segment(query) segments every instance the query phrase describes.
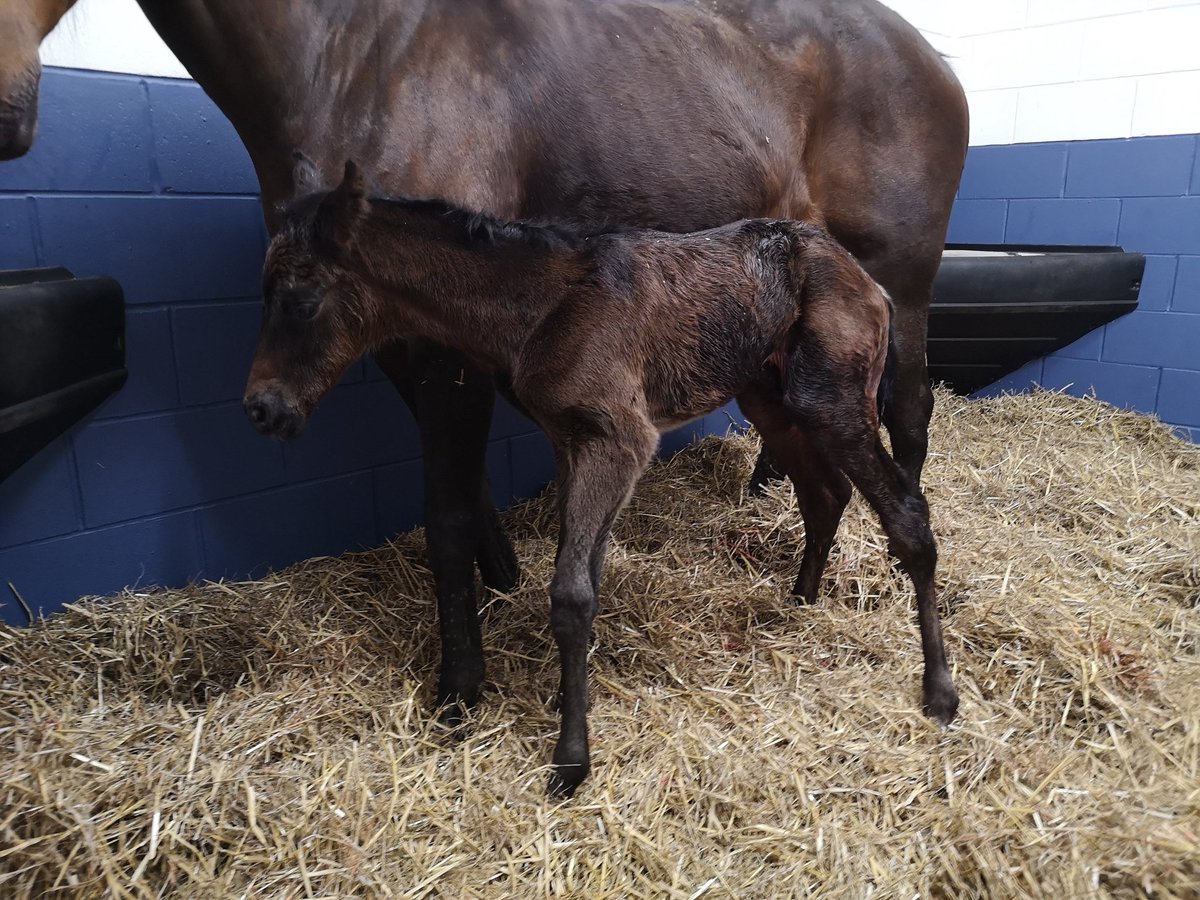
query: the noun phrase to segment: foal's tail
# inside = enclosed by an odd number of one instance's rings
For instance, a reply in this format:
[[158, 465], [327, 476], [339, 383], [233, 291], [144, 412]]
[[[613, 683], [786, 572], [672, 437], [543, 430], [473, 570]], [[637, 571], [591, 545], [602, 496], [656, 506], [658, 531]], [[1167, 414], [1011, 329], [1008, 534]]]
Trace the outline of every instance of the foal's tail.
[[895, 371], [897, 362], [894, 319], [895, 321], [895, 308], [894, 303], [887, 291], [879, 287], [887, 301], [888, 311], [888, 338], [884, 368], [877, 392], [876, 398], [878, 414], [882, 420], [885, 408], [891, 400], [895, 379]]

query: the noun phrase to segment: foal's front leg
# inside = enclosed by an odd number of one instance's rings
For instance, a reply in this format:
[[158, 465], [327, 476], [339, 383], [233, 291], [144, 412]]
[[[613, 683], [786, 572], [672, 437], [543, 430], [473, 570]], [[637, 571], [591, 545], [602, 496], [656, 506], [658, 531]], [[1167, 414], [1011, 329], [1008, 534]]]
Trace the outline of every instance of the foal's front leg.
[[553, 755], [554, 768], [548, 785], [551, 795], [570, 798], [590, 770], [586, 714], [588, 701], [587, 655], [593, 620], [598, 608], [597, 596], [604, 551], [610, 528], [652, 455], [658, 436], [648, 426], [632, 440], [593, 440], [567, 448], [559, 457], [563, 470], [560, 482], [560, 538], [555, 573], [550, 587], [551, 609], [551, 629], [560, 652], [560, 736]]

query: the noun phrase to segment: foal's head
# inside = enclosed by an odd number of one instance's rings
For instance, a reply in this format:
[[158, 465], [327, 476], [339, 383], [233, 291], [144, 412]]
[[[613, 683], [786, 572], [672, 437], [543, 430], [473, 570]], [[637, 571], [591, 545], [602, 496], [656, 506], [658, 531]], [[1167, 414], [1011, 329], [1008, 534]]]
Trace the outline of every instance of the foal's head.
[[285, 211], [283, 225], [268, 247], [263, 276], [264, 308], [261, 332], [244, 399], [244, 410], [260, 433], [287, 439], [299, 434], [316, 404], [356, 359], [373, 346], [374, 316], [367, 286], [348, 265], [360, 224], [370, 210], [363, 177], [353, 162], [347, 162], [342, 182], [331, 191], [313, 193], [312, 164], [301, 156], [297, 162], [298, 197]]

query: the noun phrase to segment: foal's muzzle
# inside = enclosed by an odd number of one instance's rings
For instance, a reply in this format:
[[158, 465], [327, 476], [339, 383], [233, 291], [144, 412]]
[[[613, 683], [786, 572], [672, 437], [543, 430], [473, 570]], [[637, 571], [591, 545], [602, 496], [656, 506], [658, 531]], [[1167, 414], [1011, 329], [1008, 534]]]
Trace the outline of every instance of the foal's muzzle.
[[299, 435], [305, 426], [307, 418], [299, 409], [289, 402], [278, 391], [266, 390], [247, 396], [242, 404], [249, 419], [260, 433], [285, 440], [291, 439]]

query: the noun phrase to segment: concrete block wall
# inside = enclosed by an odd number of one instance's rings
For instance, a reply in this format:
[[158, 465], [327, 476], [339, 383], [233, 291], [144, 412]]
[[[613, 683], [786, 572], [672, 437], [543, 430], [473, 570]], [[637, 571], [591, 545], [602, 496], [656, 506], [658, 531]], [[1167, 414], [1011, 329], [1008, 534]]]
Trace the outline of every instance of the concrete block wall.
[[951, 241], [1115, 244], [1147, 254], [1147, 267], [1137, 312], [1010, 376], [999, 387], [1022, 390], [1034, 382], [1075, 393], [1093, 392], [1106, 401], [1159, 415], [1186, 437], [1200, 441], [1200, 410], [1195, 399], [1200, 382], [1200, 170], [1196, 147], [1200, 123], [1200, 3], [1195, 0], [997, 0], [988, 4], [920, 0], [897, 0], [892, 4], [914, 6], [925, 26], [948, 36], [941, 44], [966, 89], [972, 113], [971, 149], [951, 228]]
[[1064, 350], [1030, 364], [989, 390], [1022, 390], [1034, 383], [1079, 394], [1092, 392], [1109, 403], [1156, 414], [1192, 440], [1200, 439], [1200, 137], [1194, 134], [1110, 140], [972, 147], [951, 222], [950, 241], [977, 243], [1113, 244], [1148, 255], [1137, 311], [1094, 332]]
[[[107, 274], [120, 280], [127, 298], [128, 384], [85, 421], [0, 485], [0, 613], [11, 622], [25, 618], [5, 587], [10, 582], [33, 608], [50, 611], [84, 593], [105, 593], [133, 584], [180, 584], [196, 578], [245, 577], [307, 557], [376, 545], [423, 519], [420, 449], [413, 418], [373, 363], [358, 364], [324, 402], [299, 441], [285, 445], [257, 436], [241, 412], [240, 399], [258, 331], [260, 308], [259, 279], [265, 240], [255, 175], [236, 134], [194, 82], [49, 68], [43, 78], [40, 136], [30, 156], [0, 165], [0, 269], [63, 264], [79, 276]], [[503, 405], [496, 414], [487, 460], [495, 498], [502, 505], [540, 491], [554, 470], [547, 443], [528, 420]], [[676, 445], [728, 421], [716, 415], [667, 442]]]

